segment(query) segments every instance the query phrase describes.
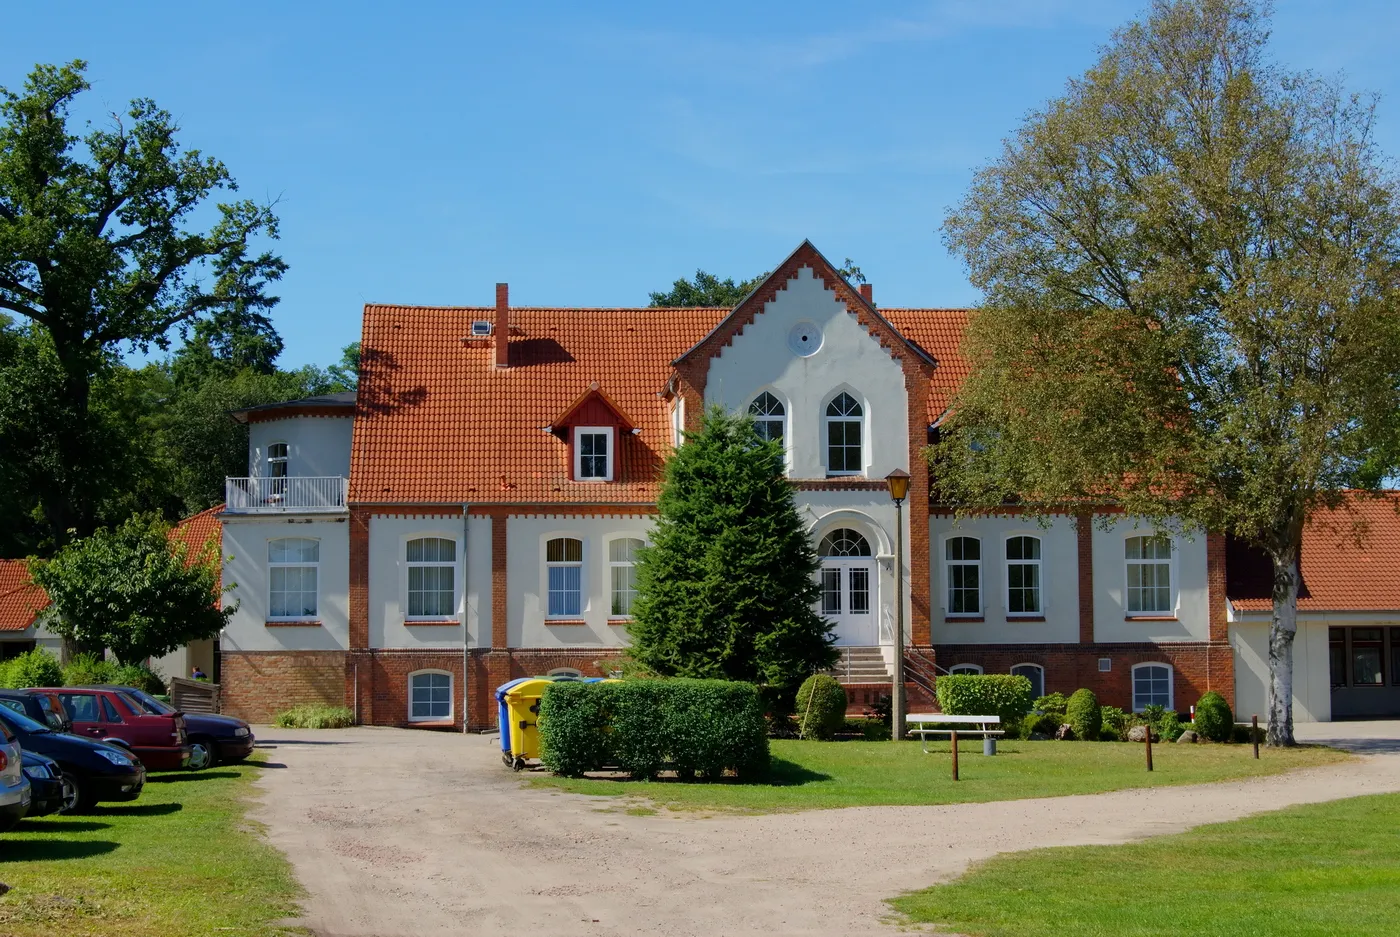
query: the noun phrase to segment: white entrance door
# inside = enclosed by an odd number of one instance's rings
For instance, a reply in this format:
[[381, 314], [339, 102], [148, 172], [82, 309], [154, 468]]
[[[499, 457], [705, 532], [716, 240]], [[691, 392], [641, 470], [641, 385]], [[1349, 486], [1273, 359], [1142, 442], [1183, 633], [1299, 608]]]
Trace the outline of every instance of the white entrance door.
[[818, 551], [821, 558], [821, 610], [824, 617], [833, 622], [836, 644], [846, 646], [876, 646], [879, 642], [877, 610], [875, 566], [868, 541], [856, 531], [843, 528], [831, 532], [822, 539]]

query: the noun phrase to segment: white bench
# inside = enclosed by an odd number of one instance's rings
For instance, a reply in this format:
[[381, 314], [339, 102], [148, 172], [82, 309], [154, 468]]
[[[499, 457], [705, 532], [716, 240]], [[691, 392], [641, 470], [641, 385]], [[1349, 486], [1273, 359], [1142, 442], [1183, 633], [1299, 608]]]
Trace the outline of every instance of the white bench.
[[[1004, 735], [1004, 731], [994, 727], [1000, 725], [1000, 717], [996, 715], [911, 714], [906, 716], [907, 734], [920, 736], [924, 753], [929, 753], [927, 747], [927, 735], [950, 735], [955, 731], [971, 735], [981, 735], [984, 739], [990, 737]], [[955, 729], [942, 727], [949, 725], [965, 726], [972, 725], [977, 728], [969, 729], [965, 728]]]

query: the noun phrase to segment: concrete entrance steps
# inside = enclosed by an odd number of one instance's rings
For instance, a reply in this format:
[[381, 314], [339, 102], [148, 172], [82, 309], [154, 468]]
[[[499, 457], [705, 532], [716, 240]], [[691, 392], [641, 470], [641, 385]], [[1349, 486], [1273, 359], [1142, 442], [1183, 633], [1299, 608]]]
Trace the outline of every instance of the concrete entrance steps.
[[880, 647], [838, 647], [840, 655], [836, 664], [829, 672], [843, 684], [870, 684], [889, 683], [893, 679]]

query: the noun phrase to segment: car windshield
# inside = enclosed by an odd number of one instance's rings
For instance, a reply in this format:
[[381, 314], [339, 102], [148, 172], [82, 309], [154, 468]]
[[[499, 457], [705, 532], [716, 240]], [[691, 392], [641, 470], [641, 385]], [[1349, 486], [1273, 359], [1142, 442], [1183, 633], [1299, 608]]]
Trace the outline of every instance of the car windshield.
[[52, 730], [28, 716], [14, 711], [6, 707], [0, 707], [0, 723], [4, 724], [7, 729], [13, 728], [28, 733], [48, 733]]
[[151, 714], [164, 715], [174, 714], [175, 710], [141, 690], [131, 688], [123, 690], [119, 693], [127, 702], [134, 712], [143, 712]]

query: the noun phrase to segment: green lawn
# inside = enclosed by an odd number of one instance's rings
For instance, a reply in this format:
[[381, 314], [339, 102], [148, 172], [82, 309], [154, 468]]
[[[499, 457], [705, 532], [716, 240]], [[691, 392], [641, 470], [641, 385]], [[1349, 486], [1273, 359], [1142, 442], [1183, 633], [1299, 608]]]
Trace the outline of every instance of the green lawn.
[[1299, 807], [1123, 846], [1054, 848], [1001, 856], [978, 866], [958, 881], [895, 899], [891, 904], [912, 919], [972, 937], [1147, 937], [1369, 937], [1396, 933], [1400, 904], [1400, 795], [1390, 794]]
[[0, 879], [12, 889], [0, 901], [0, 933], [10, 937], [170, 937], [226, 933], [252, 937], [305, 932], [275, 926], [273, 922], [293, 914], [299, 891], [285, 857], [261, 841], [253, 824], [244, 817], [252, 780], [262, 768], [247, 764], [218, 767], [205, 772], [152, 775], [139, 800], [129, 804], [101, 805], [90, 815], [26, 820], [12, 833], [0, 835]]
[[579, 793], [643, 798], [667, 808], [755, 812], [768, 812], [870, 805], [914, 805], [989, 801], [1102, 792], [1115, 789], [1186, 784], [1262, 775], [1344, 760], [1351, 756], [1332, 749], [1303, 747], [1276, 751], [1261, 749], [1261, 760], [1253, 761], [1249, 745], [1154, 745], [1155, 772], [1146, 773], [1141, 744], [1002, 741], [995, 757], [983, 757], [980, 740], [960, 743], [960, 782], [951, 781], [949, 744], [930, 745], [936, 754], [924, 755], [918, 742], [821, 742], [776, 740], [772, 743], [773, 771], [765, 783], [684, 783], [672, 780], [643, 781], [541, 777], [531, 783]]

